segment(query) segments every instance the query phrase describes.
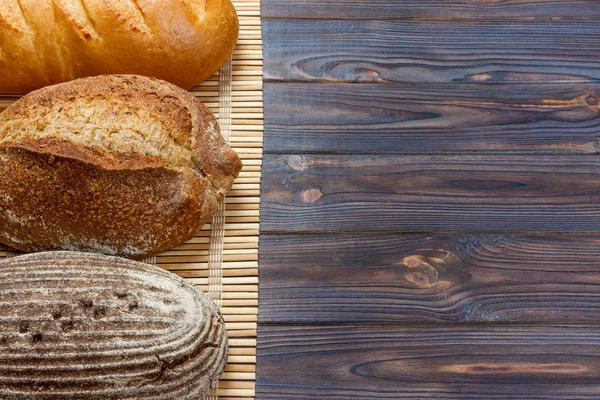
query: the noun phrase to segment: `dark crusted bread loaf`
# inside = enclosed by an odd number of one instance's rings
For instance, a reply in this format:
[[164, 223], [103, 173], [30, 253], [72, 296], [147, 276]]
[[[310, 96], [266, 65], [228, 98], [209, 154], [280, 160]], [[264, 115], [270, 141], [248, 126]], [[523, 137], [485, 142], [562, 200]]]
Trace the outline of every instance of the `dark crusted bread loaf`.
[[228, 348], [225, 324], [212, 300], [174, 274], [144, 263], [104, 255], [73, 252], [48, 252], [25, 255], [0, 261], [0, 292], [2, 317], [0, 321], [0, 398], [6, 400], [73, 400], [77, 399], [96, 400], [197, 400], [215, 384], [224, 369]]
[[104, 74], [138, 74], [163, 79], [187, 89], [210, 77], [230, 56], [237, 42], [239, 25], [235, 9], [230, 0], [1, 0], [0, 5], [0, 93], [22, 94], [41, 87], [83, 77]]
[[93, 251], [133, 258], [142, 258], [175, 246], [191, 238], [216, 210], [219, 201], [231, 187], [241, 168], [241, 160], [223, 139], [214, 115], [190, 93], [163, 81], [134, 75], [105, 76], [77, 80], [45, 88], [26, 95], [0, 114], [0, 242], [24, 251], [67, 250]]

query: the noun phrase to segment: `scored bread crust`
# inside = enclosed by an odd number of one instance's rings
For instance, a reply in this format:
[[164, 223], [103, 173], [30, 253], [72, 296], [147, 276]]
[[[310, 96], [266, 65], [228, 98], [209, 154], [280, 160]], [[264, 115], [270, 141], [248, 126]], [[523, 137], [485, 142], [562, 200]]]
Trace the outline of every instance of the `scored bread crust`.
[[143, 258], [175, 246], [191, 238], [216, 210], [219, 202], [232, 185], [242, 166], [240, 159], [222, 138], [214, 115], [192, 95], [174, 85], [155, 79], [132, 75], [112, 76], [106, 75], [77, 80], [38, 90], [23, 97], [0, 114], [0, 203], [0, 242], [24, 251], [67, 250], [93, 251], [132, 258]]
[[138, 74], [160, 78], [187, 89], [208, 78], [222, 66], [231, 54], [237, 41], [239, 24], [236, 12], [230, 0], [3, 0], [0, 8], [0, 93], [20, 94], [49, 85], [82, 77], [104, 74]]
[[176, 275], [151, 265], [124, 259], [96, 254], [72, 252], [43, 252], [0, 260], [0, 297], [4, 300], [0, 336], [0, 398], [6, 400], [18, 399], [41, 400], [173, 400], [197, 400], [216, 384], [225, 367], [228, 350], [226, 326], [216, 304], [199, 290]]

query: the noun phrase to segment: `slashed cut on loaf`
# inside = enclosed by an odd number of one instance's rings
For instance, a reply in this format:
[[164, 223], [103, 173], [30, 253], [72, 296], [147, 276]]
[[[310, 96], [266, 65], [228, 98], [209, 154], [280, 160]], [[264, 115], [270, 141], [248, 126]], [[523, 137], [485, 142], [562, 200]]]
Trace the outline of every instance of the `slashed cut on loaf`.
[[78, 78], [103, 74], [136, 74], [160, 78], [187, 89], [207, 79], [222, 66], [231, 54], [237, 42], [239, 25], [235, 9], [229, 0], [1, 0], [0, 8], [0, 93], [21, 94], [46, 86]]
[[134, 258], [143, 258], [173, 247], [191, 238], [216, 210], [219, 202], [231, 187], [242, 166], [239, 157], [223, 140], [215, 116], [190, 93], [164, 81], [135, 75], [112, 76], [106, 75], [77, 80], [45, 88], [26, 95], [0, 114], [0, 242], [24, 251], [67, 250], [91, 251]]
[[71, 252], [45, 252], [0, 260], [0, 297], [2, 301], [2, 317], [0, 325], [0, 398], [4, 400], [198, 400], [217, 382], [226, 364], [228, 347], [225, 323], [213, 301], [178, 276], [151, 265], [124, 259], [96, 254]]

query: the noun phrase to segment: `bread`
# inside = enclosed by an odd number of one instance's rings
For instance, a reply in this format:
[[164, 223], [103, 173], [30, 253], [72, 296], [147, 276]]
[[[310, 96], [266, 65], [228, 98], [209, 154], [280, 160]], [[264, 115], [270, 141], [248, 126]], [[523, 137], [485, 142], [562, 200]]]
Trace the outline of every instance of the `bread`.
[[0, 399], [57, 400], [69, 399], [106, 400], [160, 399], [197, 400], [215, 384], [225, 368], [228, 348], [225, 324], [214, 302], [194, 287], [173, 274], [151, 265], [119, 258], [95, 254], [71, 252], [45, 252], [0, 260], [0, 297], [2, 301], [2, 318], [0, 322]]
[[241, 168], [241, 161], [235, 152], [224, 142], [213, 114], [189, 93], [163, 81], [139, 76], [124, 75], [85, 78], [45, 88], [26, 95], [0, 114], [0, 242], [27, 252], [51, 250], [69, 250], [92, 251], [131, 258], [143, 258], [173, 247], [191, 238], [216, 210], [219, 202], [232, 185]]
[[231, 54], [237, 41], [239, 25], [235, 9], [229, 0], [3, 0], [0, 6], [0, 93], [20, 94], [49, 85], [83, 77], [104, 74], [138, 74], [160, 78], [187, 89], [208, 78], [222, 66]]

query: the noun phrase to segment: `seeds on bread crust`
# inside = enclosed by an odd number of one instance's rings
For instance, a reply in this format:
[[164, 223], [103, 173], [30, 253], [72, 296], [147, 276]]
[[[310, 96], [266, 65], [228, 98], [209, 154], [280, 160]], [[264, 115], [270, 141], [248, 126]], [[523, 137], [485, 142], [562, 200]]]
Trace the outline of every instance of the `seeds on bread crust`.
[[174, 274], [150, 265], [124, 259], [96, 254], [69, 252], [45, 252], [11, 258], [0, 261], [0, 293], [3, 319], [0, 323], [0, 399], [58, 400], [67, 399], [113, 400], [166, 399], [196, 400], [215, 384], [224, 369], [227, 357], [227, 336], [224, 322], [212, 300]]

